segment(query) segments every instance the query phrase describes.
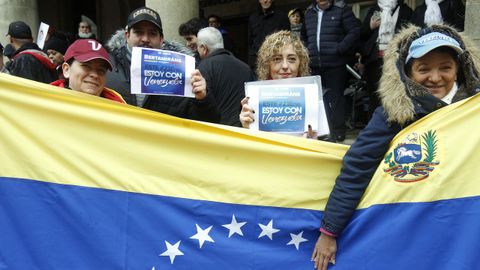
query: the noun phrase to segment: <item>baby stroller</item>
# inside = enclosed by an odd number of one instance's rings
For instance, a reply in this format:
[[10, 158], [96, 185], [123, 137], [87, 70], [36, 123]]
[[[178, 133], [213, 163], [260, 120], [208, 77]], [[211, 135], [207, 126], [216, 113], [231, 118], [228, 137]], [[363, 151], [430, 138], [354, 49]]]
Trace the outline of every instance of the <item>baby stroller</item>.
[[346, 123], [347, 128], [352, 129], [361, 129], [366, 126], [366, 121], [368, 113], [368, 107], [369, 97], [365, 86], [366, 83], [358, 72], [347, 64], [346, 67], [350, 75], [351, 75], [348, 81], [348, 85], [344, 91], [345, 100], [346, 100]]

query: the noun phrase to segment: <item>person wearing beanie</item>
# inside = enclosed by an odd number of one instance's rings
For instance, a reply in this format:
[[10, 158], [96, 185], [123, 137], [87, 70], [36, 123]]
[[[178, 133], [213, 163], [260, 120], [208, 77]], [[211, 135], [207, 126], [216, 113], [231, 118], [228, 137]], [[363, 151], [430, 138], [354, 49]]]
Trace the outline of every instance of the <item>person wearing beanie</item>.
[[98, 41], [91, 39], [77, 39], [66, 51], [64, 57], [65, 62], [61, 65], [64, 79], [60, 79], [51, 83], [52, 85], [64, 88], [68, 88], [72, 90], [112, 100], [126, 105], [126, 103], [122, 96], [115, 91], [105, 87], [106, 78], [108, 70], [112, 70], [112, 65], [108, 53]]
[[37, 44], [33, 43], [33, 39], [31, 29], [24, 21], [15, 21], [10, 24], [8, 30], [7, 37], [15, 51], [11, 62], [7, 67], [10, 74], [20, 77], [40, 82], [49, 83], [56, 79], [55, 66], [44, 52], [39, 48]]
[[67, 38], [63, 35], [58, 33], [53, 33], [50, 37], [45, 43], [43, 50], [46, 52], [50, 60], [57, 66], [61, 65], [64, 61], [64, 55], [69, 45]]

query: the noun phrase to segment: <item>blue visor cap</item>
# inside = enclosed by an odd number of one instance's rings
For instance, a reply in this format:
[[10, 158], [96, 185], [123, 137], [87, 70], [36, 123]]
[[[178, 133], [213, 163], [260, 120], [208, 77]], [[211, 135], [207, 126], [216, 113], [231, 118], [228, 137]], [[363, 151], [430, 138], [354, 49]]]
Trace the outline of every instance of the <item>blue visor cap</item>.
[[445, 46], [449, 47], [453, 49], [459, 54], [463, 53], [463, 49], [461, 48], [459, 43], [453, 38], [441, 33], [437, 32], [433, 32], [422, 36], [412, 42], [409, 48], [409, 52], [406, 60], [407, 64], [411, 58], [419, 58], [423, 56], [434, 49], [440, 47]]

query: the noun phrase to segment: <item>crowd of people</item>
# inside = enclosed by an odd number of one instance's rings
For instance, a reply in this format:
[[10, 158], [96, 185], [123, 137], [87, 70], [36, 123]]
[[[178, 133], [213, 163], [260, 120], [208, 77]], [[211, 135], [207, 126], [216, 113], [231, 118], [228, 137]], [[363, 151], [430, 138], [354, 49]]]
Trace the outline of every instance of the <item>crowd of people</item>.
[[[297, 76], [318, 75], [322, 77], [322, 89], [330, 134], [319, 139], [334, 142], [341, 142], [345, 139], [347, 118], [349, 108], [344, 92], [349, 76], [345, 65], [349, 64], [357, 69], [365, 81], [368, 94], [368, 109], [362, 118], [363, 124], [367, 123], [380, 103], [377, 89], [382, 71], [384, 53], [389, 42], [400, 29], [409, 23], [422, 27], [443, 23], [454, 26], [459, 31], [463, 30], [465, 7], [461, 0], [428, 1], [413, 10], [401, 0], [379, 0], [368, 12], [362, 23], [353, 13], [351, 7], [341, 0], [314, 0], [306, 9], [294, 8], [286, 12], [276, 8], [274, 0], [258, 0], [258, 10], [249, 17], [247, 42], [248, 48], [247, 68], [238, 58], [238, 52], [229, 32], [223, 27], [220, 15], [211, 14], [206, 18], [193, 18], [178, 26], [178, 33], [185, 40], [184, 44], [169, 40], [163, 34], [162, 22], [159, 14], [150, 8], [142, 7], [131, 12], [124, 27], [114, 33], [105, 45], [112, 66], [106, 73], [104, 86], [117, 92], [127, 104], [137, 106], [180, 117], [237, 126], [248, 126], [247, 122], [255, 120], [252, 113], [248, 119], [240, 114], [249, 110], [242, 84], [249, 81], [275, 79], [270, 76], [264, 76], [271, 60], [262, 58], [270, 48], [264, 44], [268, 36], [279, 31], [287, 31], [307, 50], [308, 58], [302, 65], [308, 65], [308, 71]], [[77, 34], [66, 34], [50, 27], [43, 49], [34, 43], [31, 29], [24, 21], [11, 22], [7, 34], [10, 43], [1, 50], [8, 61], [0, 66], [2, 71], [17, 76], [46, 83], [67, 79], [63, 68], [67, 49], [77, 40], [86, 39], [102, 44], [96, 37], [89, 22], [80, 21]], [[195, 57], [197, 69], [193, 77], [195, 99], [171, 96], [154, 96], [131, 93], [130, 80], [131, 52], [133, 47], [155, 48], [184, 53]], [[199, 32], [207, 27], [211, 30], [205, 30], [201, 47], [198, 40]], [[286, 58], [285, 70], [291, 69], [293, 62]], [[291, 72], [287, 77], [296, 77], [295, 72]]]
[[[1, 48], [0, 68], [2, 72], [131, 105], [185, 118], [248, 128], [257, 118], [244, 93], [244, 83], [256, 80], [272, 80], [317, 75], [321, 76], [324, 100], [331, 133], [322, 140], [341, 143], [345, 138], [346, 110], [344, 92], [348, 75], [346, 64], [357, 63], [356, 67], [366, 81], [369, 94], [369, 121], [345, 156], [342, 169], [329, 198], [320, 228], [321, 233], [311, 257], [316, 268], [327, 269], [328, 263], [335, 263], [336, 241], [344, 229], [384, 155], [392, 138], [405, 127], [426, 115], [453, 102], [470, 97], [479, 91], [480, 76], [473, 57], [462, 36], [465, 8], [461, 0], [430, 0], [413, 10], [401, 0], [379, 0], [368, 12], [362, 24], [345, 1], [327, 0], [316, 0], [304, 10], [295, 8], [286, 13], [275, 8], [273, 0], [258, 0], [258, 11], [250, 16], [248, 23], [248, 64], [236, 58], [237, 51], [228, 31], [222, 27], [220, 16], [211, 15], [206, 19], [194, 18], [180, 25], [178, 31], [185, 40], [185, 45], [169, 40], [164, 36], [161, 18], [157, 11], [147, 7], [141, 7], [131, 12], [124, 27], [113, 34], [104, 47], [95, 37], [88, 22], [80, 22], [78, 32], [74, 37], [53, 30], [49, 31], [43, 50], [34, 42], [31, 29], [25, 22], [17, 21], [10, 23], [7, 34], [9, 45]], [[131, 74], [132, 50], [135, 46], [179, 52], [196, 57], [196, 68], [191, 75], [193, 98], [173, 96], [131, 94]], [[4, 66], [3, 56], [9, 59]]]

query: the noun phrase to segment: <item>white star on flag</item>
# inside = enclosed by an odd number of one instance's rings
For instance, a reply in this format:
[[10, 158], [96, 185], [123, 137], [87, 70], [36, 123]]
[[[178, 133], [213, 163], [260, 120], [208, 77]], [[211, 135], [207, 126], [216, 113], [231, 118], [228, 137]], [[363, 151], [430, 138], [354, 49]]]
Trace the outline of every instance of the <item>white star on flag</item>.
[[296, 249], [299, 250], [300, 243], [308, 241], [308, 240], [302, 237], [303, 235], [303, 231], [302, 231], [297, 235], [290, 233], [290, 235], [292, 239], [287, 245], [295, 245]]
[[242, 222], [238, 223], [234, 215], [232, 215], [232, 220], [230, 224], [221, 225], [224, 227], [228, 229], [229, 229], [229, 238], [234, 234], [236, 233], [242, 236], [243, 236], [243, 231], [242, 233], [241, 227], [245, 225], [248, 222]]
[[171, 244], [167, 241], [165, 241], [165, 242], [167, 249], [164, 253], [163, 253], [158, 256], [169, 256], [170, 258], [171, 264], [173, 264], [175, 257], [178, 256], [185, 255], [179, 250], [179, 246], [181, 242], [182, 241], [179, 241], [175, 244], [173, 245]]
[[202, 247], [205, 242], [206, 241], [211, 242], [215, 242], [209, 235], [209, 233], [213, 226], [211, 226], [204, 230], [196, 224], [196, 227], [197, 233], [189, 238], [193, 239], [197, 239], [199, 242], [199, 247], [202, 248]]
[[273, 228], [273, 220], [269, 220], [271, 221], [266, 225], [260, 224], [258, 224], [262, 230], [262, 231], [258, 237], [259, 238], [264, 237], [262, 236], [266, 236], [271, 240], [273, 240], [273, 234], [278, 232], [281, 230]]

